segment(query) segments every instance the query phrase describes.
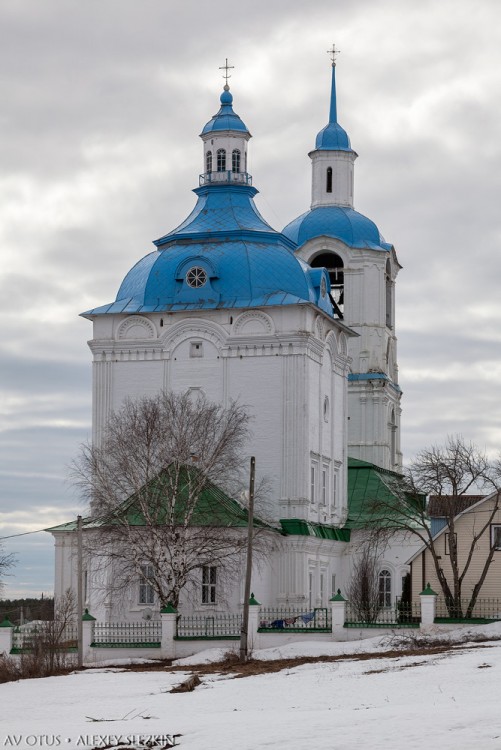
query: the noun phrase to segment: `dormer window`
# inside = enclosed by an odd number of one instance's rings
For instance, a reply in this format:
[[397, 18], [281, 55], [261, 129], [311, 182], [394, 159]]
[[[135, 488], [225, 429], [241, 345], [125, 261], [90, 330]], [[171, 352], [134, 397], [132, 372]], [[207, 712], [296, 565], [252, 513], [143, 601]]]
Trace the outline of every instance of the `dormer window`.
[[240, 171], [241, 154], [240, 150], [236, 149], [232, 151], [232, 172], [235, 173], [239, 173]]
[[208, 151], [206, 155], [206, 172], [211, 174], [212, 170], [212, 151]]
[[218, 149], [217, 152], [217, 170], [218, 172], [222, 172], [226, 171], [226, 153], [225, 149]]
[[326, 173], [326, 192], [328, 193], [332, 193], [332, 167], [328, 167]]

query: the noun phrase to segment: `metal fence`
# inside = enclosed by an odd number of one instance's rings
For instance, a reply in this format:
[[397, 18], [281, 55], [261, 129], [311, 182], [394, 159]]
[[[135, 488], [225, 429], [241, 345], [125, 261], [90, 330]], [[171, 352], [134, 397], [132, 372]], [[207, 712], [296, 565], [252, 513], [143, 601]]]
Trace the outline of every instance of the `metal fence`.
[[420, 603], [396, 603], [393, 607], [385, 608], [369, 607], [365, 608], [356, 606], [348, 601], [346, 604], [345, 627], [383, 628], [412, 627], [419, 627], [421, 616]]
[[177, 618], [177, 639], [232, 639], [240, 637], [242, 622], [242, 614], [215, 614], [217, 615], [184, 616], [182, 615]]
[[118, 623], [95, 623], [94, 628], [94, 638], [91, 645], [95, 647], [120, 647], [139, 648], [143, 647], [160, 648], [162, 632], [162, 625], [160, 621], [139, 621], [141, 622]]
[[443, 598], [437, 598], [435, 622], [450, 621], [485, 622], [501, 620], [501, 599], [495, 598], [478, 598], [472, 608], [469, 599], [462, 599], [459, 601], [448, 601]]
[[64, 623], [56, 621], [42, 621], [35, 623], [31, 623], [15, 627], [12, 634], [12, 653], [32, 652], [38, 645], [48, 650], [72, 651], [77, 649], [78, 644], [77, 625], [73, 623]]
[[285, 631], [292, 632], [331, 632], [332, 628], [331, 608], [315, 608], [310, 610], [306, 608], [282, 607], [261, 607], [260, 612], [259, 632], [281, 632]]

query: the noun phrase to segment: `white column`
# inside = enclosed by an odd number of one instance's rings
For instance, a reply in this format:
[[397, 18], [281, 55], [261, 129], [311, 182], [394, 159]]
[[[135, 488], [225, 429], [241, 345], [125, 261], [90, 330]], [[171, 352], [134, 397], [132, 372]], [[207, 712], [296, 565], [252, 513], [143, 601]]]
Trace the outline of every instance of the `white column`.
[[346, 599], [341, 594], [340, 588], [336, 595], [330, 599], [332, 622], [332, 640], [338, 640], [336, 641], [346, 640], [344, 626], [346, 615]]
[[436, 613], [436, 606], [437, 594], [431, 588], [429, 582], [420, 595], [421, 609], [421, 621], [420, 626], [425, 627], [434, 624]]
[[161, 654], [162, 658], [172, 659], [176, 657], [175, 650], [176, 623], [178, 615], [177, 611], [169, 602], [160, 612], [162, 628], [161, 643]]

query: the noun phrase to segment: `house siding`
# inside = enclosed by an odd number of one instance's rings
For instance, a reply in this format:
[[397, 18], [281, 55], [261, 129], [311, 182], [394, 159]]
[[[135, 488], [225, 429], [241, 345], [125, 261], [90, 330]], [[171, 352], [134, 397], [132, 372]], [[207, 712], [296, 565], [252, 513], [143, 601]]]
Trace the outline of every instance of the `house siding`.
[[[459, 572], [463, 570], [471, 545], [473, 536], [487, 521], [495, 506], [497, 496], [493, 495], [456, 519], [455, 530], [457, 534], [459, 562]], [[412, 592], [413, 600], [417, 600], [420, 593], [429, 582], [432, 588], [441, 597], [442, 591], [435, 571], [435, 567], [430, 550], [426, 550], [411, 562], [412, 586]], [[462, 591], [462, 598], [470, 596], [474, 586], [480, 578], [486, 559], [490, 551], [491, 535], [489, 527], [477, 542], [469, 569], [463, 582]], [[501, 549], [495, 552], [492, 561], [480, 593], [480, 598], [501, 598]], [[440, 558], [440, 563], [448, 579], [452, 584], [452, 573], [449, 556], [446, 552], [446, 531], [435, 540], [435, 548]], [[501, 524], [501, 508], [496, 510], [492, 520], [492, 524]]]

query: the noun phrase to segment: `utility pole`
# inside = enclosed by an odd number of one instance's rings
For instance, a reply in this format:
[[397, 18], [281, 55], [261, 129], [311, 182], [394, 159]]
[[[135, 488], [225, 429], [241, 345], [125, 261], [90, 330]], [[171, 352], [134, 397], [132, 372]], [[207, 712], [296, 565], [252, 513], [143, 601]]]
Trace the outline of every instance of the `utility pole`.
[[83, 624], [82, 620], [83, 614], [83, 554], [82, 531], [82, 518], [79, 514], [77, 518], [77, 628], [78, 650], [78, 667], [82, 669], [83, 663]]
[[254, 502], [255, 468], [255, 457], [251, 457], [250, 462], [249, 499], [248, 514], [248, 536], [247, 547], [246, 570], [244, 600], [243, 618], [242, 623], [240, 645], [240, 662], [243, 663], [247, 661], [248, 655], [248, 637], [249, 615], [249, 602], [251, 590], [252, 561], [253, 543], [253, 524]]

